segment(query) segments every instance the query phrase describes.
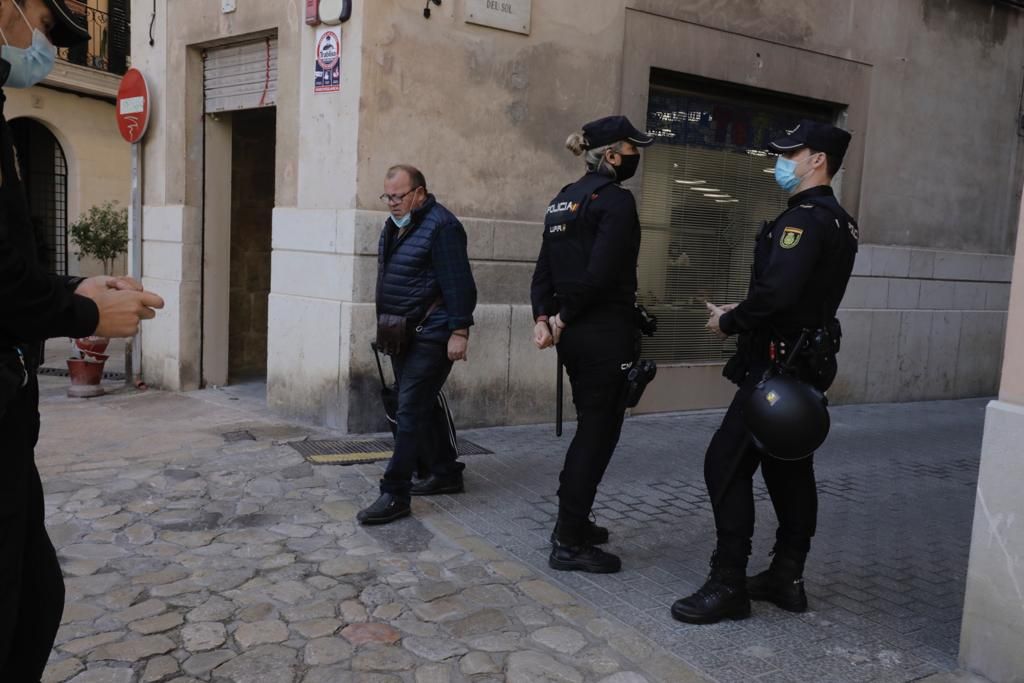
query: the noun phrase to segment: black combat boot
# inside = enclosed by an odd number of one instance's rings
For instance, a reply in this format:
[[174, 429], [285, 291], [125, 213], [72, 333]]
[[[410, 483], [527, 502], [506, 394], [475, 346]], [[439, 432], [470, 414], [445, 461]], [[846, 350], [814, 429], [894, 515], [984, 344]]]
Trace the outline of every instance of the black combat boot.
[[672, 617], [679, 621], [694, 624], [708, 624], [715, 623], [725, 618], [736, 619], [744, 619], [750, 615], [751, 606], [746, 587], [745, 569], [735, 567], [721, 567], [713, 555], [710, 574], [704, 585], [693, 594], [674, 603], [671, 609]]
[[589, 542], [587, 533], [592, 523], [588, 520], [568, 519], [560, 514], [552, 541], [552, 549], [549, 559], [549, 566], [554, 569], [564, 571], [580, 571], [592, 573], [615, 573], [621, 570], [621, 560], [617, 556], [599, 549]]
[[775, 550], [769, 569], [747, 579], [747, 589], [751, 600], [769, 601], [784, 610], [798, 613], [805, 612], [809, 607], [802, 576], [806, 554]]
[[[595, 546], [602, 545], [608, 542], [610, 537], [609, 531], [607, 528], [597, 525], [593, 519], [587, 521], [584, 531], [584, 543]], [[556, 521], [556, 525], [551, 535], [550, 540], [552, 544], [556, 543], [559, 526]]]

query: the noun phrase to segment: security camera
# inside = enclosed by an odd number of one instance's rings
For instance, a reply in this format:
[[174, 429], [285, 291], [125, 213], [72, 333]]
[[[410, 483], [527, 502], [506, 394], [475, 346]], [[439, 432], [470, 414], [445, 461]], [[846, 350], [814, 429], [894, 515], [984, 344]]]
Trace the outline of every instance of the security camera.
[[427, 0], [423, 13], [425, 19], [430, 19], [431, 15], [431, 7], [430, 9], [431, 2], [436, 5], [440, 6], [443, 0]]

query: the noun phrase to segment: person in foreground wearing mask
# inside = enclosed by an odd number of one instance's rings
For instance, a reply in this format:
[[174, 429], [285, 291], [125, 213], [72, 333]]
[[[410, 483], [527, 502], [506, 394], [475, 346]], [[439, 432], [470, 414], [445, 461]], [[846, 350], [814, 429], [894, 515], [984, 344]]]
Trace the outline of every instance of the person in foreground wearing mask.
[[[397, 423], [394, 452], [381, 481], [379, 499], [356, 515], [359, 522], [365, 525], [388, 523], [410, 514], [410, 496], [459, 493], [463, 490], [463, 463], [457, 462], [455, 449], [431, 449], [435, 442], [432, 422], [435, 404], [455, 361], [466, 360], [477, 292], [468, 256], [466, 231], [458, 219], [429, 193], [424, 175], [412, 165], [397, 165], [387, 170], [382, 197], [390, 212], [379, 239], [376, 299], [378, 348], [392, 358], [398, 389]], [[413, 485], [411, 478], [421, 462], [430, 470], [427, 477]]]
[[[33, 454], [39, 431], [37, 371], [42, 340], [53, 337], [133, 337], [141, 319], [151, 319], [164, 302], [129, 278], [98, 277], [85, 279], [50, 275], [40, 265], [28, 204], [17, 166], [11, 132], [5, 118], [0, 117], [0, 434], [3, 444], [0, 484], [0, 681], [38, 683], [47, 662], [63, 614], [64, 584], [56, 553], [45, 529], [43, 490]], [[29, 88], [47, 77], [56, 60], [56, 46], [70, 47], [90, 39], [83, 16], [70, 12], [66, 0], [0, 0], [0, 88]]]
[[[808, 607], [803, 581], [804, 564], [816, 526], [817, 496], [812, 453], [769, 452], [750, 436], [744, 417], [745, 406], [766, 372], [789, 360], [799, 379], [823, 393], [834, 379], [841, 330], [835, 316], [852, 273], [859, 237], [856, 221], [839, 205], [830, 183], [840, 168], [851, 138], [850, 133], [828, 124], [805, 120], [768, 146], [777, 155], [775, 181], [791, 195], [786, 209], [772, 222], [765, 223], [756, 239], [751, 281], [745, 301], [720, 307], [709, 303], [710, 318], [707, 327], [720, 337], [739, 334], [738, 353], [727, 363], [723, 374], [740, 387], [705, 455], [705, 477], [714, 514], [717, 541], [707, 582], [696, 592], [672, 605], [672, 617], [684, 622], [707, 625], [725, 618], [740, 619], [750, 615], [751, 599], [771, 602], [786, 611], [803, 612]], [[753, 475], [760, 466], [779, 523], [770, 569], [748, 579], [745, 575], [754, 527]]]
[[636, 317], [637, 263], [642, 233], [633, 194], [619, 185], [637, 173], [641, 148], [653, 144], [653, 138], [637, 130], [625, 116], [611, 116], [591, 122], [569, 137], [565, 146], [577, 156], [585, 155], [586, 174], [563, 189], [547, 208], [542, 244], [532, 280], [531, 297], [535, 321], [534, 341], [539, 350], [555, 345], [569, 377], [578, 418], [577, 431], [569, 447], [559, 479], [559, 508], [548, 565], [557, 570], [613, 573], [621, 570], [620, 558], [597, 547], [609, 541], [609, 531], [590, 519], [596, 492], [618, 442], [625, 412], [626, 374], [636, 359], [639, 334]]

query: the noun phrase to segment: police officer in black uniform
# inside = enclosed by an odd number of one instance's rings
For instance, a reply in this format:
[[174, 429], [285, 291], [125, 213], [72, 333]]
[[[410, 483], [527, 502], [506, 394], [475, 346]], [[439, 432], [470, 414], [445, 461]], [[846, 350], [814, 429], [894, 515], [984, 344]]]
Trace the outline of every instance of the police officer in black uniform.
[[[51, 337], [82, 337], [94, 334], [110, 337], [135, 335], [141, 318], [152, 318], [164, 302], [129, 278], [67, 278], [46, 273], [39, 263], [28, 206], [15, 155], [10, 127], [0, 114], [0, 437], [3, 443], [0, 476], [0, 682], [39, 682], [53, 645], [63, 611], [64, 585], [56, 554], [45, 530], [43, 490], [33, 456], [39, 430], [37, 370], [42, 340]], [[74, 46], [90, 38], [83, 17], [70, 11], [65, 0], [0, 0], [0, 87], [29, 88], [44, 79], [54, 64], [57, 46]]]
[[[739, 335], [738, 352], [722, 373], [740, 387], [707, 451], [705, 461], [705, 477], [714, 512], [717, 540], [708, 580], [696, 593], [673, 604], [672, 615], [687, 623], [713, 623], [724, 618], [744, 618], [750, 614], [750, 599], [770, 601], [789, 611], [802, 612], [808, 607], [802, 580], [804, 564], [816, 526], [817, 497], [812, 458], [802, 453], [766, 453], [749, 434], [744, 419], [744, 404], [766, 372], [778, 363], [791, 361], [799, 379], [824, 392], [834, 379], [840, 331], [835, 315], [847, 287], [857, 250], [858, 230], [854, 219], [838, 204], [831, 185], [850, 143], [850, 134], [829, 124], [804, 121], [768, 146], [779, 155], [774, 176], [781, 187], [792, 194], [786, 210], [773, 222], [765, 223], [756, 240], [754, 264], [747, 298], [741, 304], [718, 307], [712, 304], [708, 328], [720, 336]], [[754, 527], [753, 475], [760, 465], [779, 522], [770, 569], [748, 580], [745, 575]]]
[[560, 478], [558, 520], [552, 536], [553, 548], [548, 562], [552, 568], [600, 573], [617, 572], [621, 567], [620, 558], [595, 547], [608, 541], [608, 530], [591, 521], [591, 510], [598, 487], [618, 441], [625, 412], [624, 394], [626, 373], [636, 358], [638, 336], [635, 314], [636, 272], [641, 233], [634, 196], [618, 184], [634, 176], [640, 160], [639, 148], [651, 145], [654, 139], [636, 129], [624, 116], [611, 116], [587, 124], [567, 139], [567, 147], [578, 156], [586, 154], [587, 174], [564, 188], [547, 209], [542, 246], [532, 281], [531, 298], [535, 320], [534, 341], [540, 349], [555, 344], [568, 373], [578, 417], [577, 432], [569, 448]]

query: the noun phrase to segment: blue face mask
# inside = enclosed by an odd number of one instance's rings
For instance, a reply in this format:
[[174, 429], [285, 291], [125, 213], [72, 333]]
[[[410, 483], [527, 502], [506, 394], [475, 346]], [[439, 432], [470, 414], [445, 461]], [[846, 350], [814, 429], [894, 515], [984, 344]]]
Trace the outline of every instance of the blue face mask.
[[[34, 86], [45, 79], [53, 69], [58, 51], [40, 30], [33, 28], [32, 43], [28, 48], [19, 48], [6, 44], [0, 47], [0, 57], [10, 64], [10, 73], [4, 85], [16, 88], [26, 88]], [[20, 7], [15, 1], [15, 6], [27, 24], [32, 28]], [[0, 32], [0, 36], [7, 43], [6, 36]]]
[[801, 179], [795, 172], [797, 165], [795, 161], [779, 156], [777, 159], [774, 174], [775, 179], [779, 186], [787, 192], [791, 192], [799, 186]]
[[412, 217], [412, 213], [410, 212], [398, 218], [392, 217], [395, 224], [399, 229], [403, 229], [409, 225], [411, 221]]

